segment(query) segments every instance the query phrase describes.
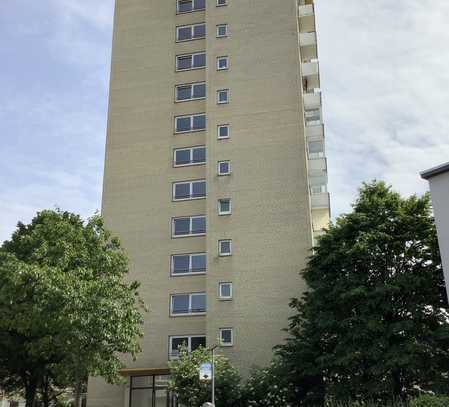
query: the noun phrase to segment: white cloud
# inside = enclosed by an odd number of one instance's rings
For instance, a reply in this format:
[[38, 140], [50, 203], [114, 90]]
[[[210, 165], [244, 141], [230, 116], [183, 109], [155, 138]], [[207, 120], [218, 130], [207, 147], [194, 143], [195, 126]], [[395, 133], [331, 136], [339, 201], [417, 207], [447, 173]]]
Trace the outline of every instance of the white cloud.
[[449, 93], [447, 87], [449, 80], [449, 55], [446, 51], [449, 38], [447, 23], [449, 16], [449, 2], [442, 0], [400, 0], [393, 2], [386, 0], [371, 1], [365, 0], [317, 0], [317, 10], [322, 86], [323, 91], [329, 164], [330, 187], [334, 215], [347, 211], [362, 181], [368, 181], [374, 178], [385, 179], [403, 194], [422, 193], [427, 189], [427, 184], [418, 177], [420, 171], [449, 160]]

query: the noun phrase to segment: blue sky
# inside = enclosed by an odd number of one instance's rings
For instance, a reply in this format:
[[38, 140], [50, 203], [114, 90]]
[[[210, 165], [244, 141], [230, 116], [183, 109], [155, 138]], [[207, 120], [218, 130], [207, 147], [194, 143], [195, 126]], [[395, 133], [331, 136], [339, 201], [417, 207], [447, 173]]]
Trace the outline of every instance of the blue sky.
[[[419, 178], [418, 172], [449, 160], [449, 29], [449, 1], [443, 0], [317, 0], [319, 49], [333, 215], [348, 211], [362, 181], [376, 178], [388, 181], [403, 194], [421, 193], [427, 190], [427, 184]], [[28, 222], [36, 211], [57, 206], [89, 216], [100, 208], [106, 122], [113, 6], [113, 0], [0, 0], [0, 241], [9, 237], [19, 219]]]

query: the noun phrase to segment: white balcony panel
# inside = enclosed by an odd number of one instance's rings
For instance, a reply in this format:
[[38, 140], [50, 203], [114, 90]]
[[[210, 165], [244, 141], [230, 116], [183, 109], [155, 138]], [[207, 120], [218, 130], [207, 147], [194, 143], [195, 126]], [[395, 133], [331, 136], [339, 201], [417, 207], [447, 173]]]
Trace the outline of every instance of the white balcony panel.
[[322, 193], [320, 194], [315, 194], [311, 195], [312, 210], [313, 209], [325, 209], [330, 208], [330, 202], [329, 193]]
[[319, 65], [318, 61], [314, 61], [310, 62], [302, 62], [302, 74], [304, 82], [303, 86], [306, 92], [310, 92], [316, 89], [320, 88]]
[[314, 6], [313, 4], [309, 4], [307, 5], [300, 5], [299, 8], [299, 17], [302, 18], [312, 16], [314, 16]]
[[307, 5], [300, 5], [298, 11], [300, 31], [303, 32], [307, 32], [316, 31], [314, 4], [309, 4]]
[[305, 110], [320, 108], [322, 104], [321, 93], [304, 93], [303, 97], [304, 99], [304, 106]]
[[317, 44], [317, 37], [315, 32], [308, 32], [304, 33], [300, 33], [300, 43], [301, 47], [316, 46]]
[[326, 158], [318, 158], [316, 159], [310, 159], [309, 162], [309, 172], [316, 174], [319, 174], [327, 171], [327, 162]]
[[320, 125], [316, 126], [310, 126], [306, 127], [306, 136], [309, 142], [310, 141], [320, 141], [324, 140], [324, 127], [323, 125]]
[[327, 173], [323, 173], [319, 175], [321, 176], [309, 176], [309, 181], [310, 187], [322, 185], [326, 185], [327, 187], [328, 180]]

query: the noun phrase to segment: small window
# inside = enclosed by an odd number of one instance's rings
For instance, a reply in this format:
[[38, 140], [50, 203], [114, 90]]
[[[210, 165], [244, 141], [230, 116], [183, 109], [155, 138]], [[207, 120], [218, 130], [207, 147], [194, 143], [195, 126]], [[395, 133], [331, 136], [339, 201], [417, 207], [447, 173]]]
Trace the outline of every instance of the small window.
[[206, 68], [206, 52], [199, 52], [199, 53], [180, 55], [176, 56], [176, 71], [183, 71], [188, 70]]
[[207, 257], [206, 253], [196, 253], [192, 254], [188, 254], [172, 255], [171, 260], [171, 276], [179, 276], [201, 274], [205, 274], [207, 267]]
[[206, 114], [195, 114], [197, 115], [179, 116], [175, 118], [175, 133], [181, 133], [199, 131], [204, 131], [206, 128]]
[[232, 241], [230, 240], [220, 240], [218, 246], [219, 252], [219, 256], [223, 257], [226, 256], [231, 256], [232, 254]]
[[216, 37], [219, 38], [227, 37], [228, 33], [228, 25], [226, 24], [221, 24], [216, 26]]
[[179, 42], [188, 41], [198, 39], [202, 39], [206, 37], [206, 26], [206, 23], [182, 26], [176, 28], [176, 41]]
[[206, 95], [206, 85], [203, 81], [202, 83], [197, 83], [181, 85], [176, 85], [176, 96], [175, 98], [176, 102], [203, 99], [205, 99]]
[[232, 212], [231, 203], [231, 199], [227, 198], [223, 199], [219, 199], [218, 202], [218, 214], [221, 215], [230, 215]]
[[174, 218], [172, 221], [172, 236], [175, 237], [200, 236], [206, 234], [206, 219], [203, 215], [201, 216], [197, 216]]
[[222, 139], [226, 139], [230, 138], [230, 126], [226, 124], [227, 125], [219, 125], [217, 128], [217, 137], [220, 141]]
[[227, 89], [217, 90], [217, 104], [228, 104], [229, 102], [229, 90]]
[[227, 283], [229, 282], [225, 283], [219, 283], [219, 299], [222, 300], [231, 300], [233, 296], [232, 287], [232, 283]]
[[218, 71], [222, 70], [226, 70], [229, 69], [229, 57], [227, 56], [219, 56], [221, 57], [217, 57], [217, 69]]
[[189, 353], [201, 347], [206, 348], [206, 339], [205, 335], [193, 336], [173, 336], [169, 338], [169, 359], [175, 359], [179, 357], [180, 348], [184, 347]]
[[206, 311], [206, 293], [193, 293], [191, 294], [179, 294], [171, 295], [171, 306], [170, 308], [172, 316], [183, 315], [187, 315], [204, 314]]
[[206, 0], [177, 0], [177, 13], [185, 13], [195, 11], [200, 11], [205, 9], [205, 4]]
[[202, 146], [197, 147], [183, 148], [174, 150], [174, 167], [197, 165], [206, 164], [206, 147]]
[[230, 175], [231, 173], [231, 165], [230, 161], [219, 161], [217, 171], [218, 169], [218, 175], [221, 176]]
[[224, 6], [228, 5], [227, 4], [227, 0], [217, 0], [217, 7]]
[[219, 332], [220, 344], [222, 346], [233, 346], [233, 329], [231, 328], [220, 328]]
[[206, 180], [196, 180], [198, 181], [177, 182], [173, 184], [173, 201], [200, 199], [206, 198]]

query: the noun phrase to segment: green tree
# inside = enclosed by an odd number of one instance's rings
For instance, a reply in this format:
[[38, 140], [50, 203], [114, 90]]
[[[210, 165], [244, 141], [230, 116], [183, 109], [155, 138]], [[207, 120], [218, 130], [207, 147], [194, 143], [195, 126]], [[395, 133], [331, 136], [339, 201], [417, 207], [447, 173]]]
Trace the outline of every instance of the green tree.
[[[197, 407], [211, 400], [211, 383], [199, 380], [199, 366], [203, 363], [211, 362], [211, 352], [207, 349], [201, 347], [190, 353], [181, 348], [179, 358], [170, 362], [171, 378], [169, 389], [175, 393], [180, 403], [188, 407]], [[240, 377], [237, 371], [223, 355], [215, 355], [215, 398], [217, 407], [235, 407], [239, 405], [241, 396]]]
[[296, 312], [287, 331], [292, 335], [285, 344], [277, 350], [296, 389], [293, 400], [321, 401], [326, 397], [341, 399], [380, 399], [405, 398], [416, 393], [419, 389], [449, 392], [449, 314], [436, 233], [429, 196], [402, 198], [381, 181], [363, 185], [351, 213], [340, 217], [320, 240], [303, 274], [310, 290], [300, 299], [294, 299], [290, 305]]
[[29, 225], [20, 224], [10, 240], [5, 242], [0, 249], [0, 367], [0, 386], [8, 390], [23, 390], [27, 407], [33, 407], [38, 392], [43, 390], [45, 405], [45, 390], [52, 386], [79, 385], [88, 375], [102, 376], [111, 383], [119, 380], [120, 354], [127, 353], [134, 355], [138, 352], [143, 320], [141, 313], [143, 305], [138, 294], [138, 283], [124, 280], [129, 270], [127, 257], [118, 240], [106, 230], [101, 217], [95, 216], [85, 222], [78, 216], [67, 212], [46, 210], [39, 212]]

